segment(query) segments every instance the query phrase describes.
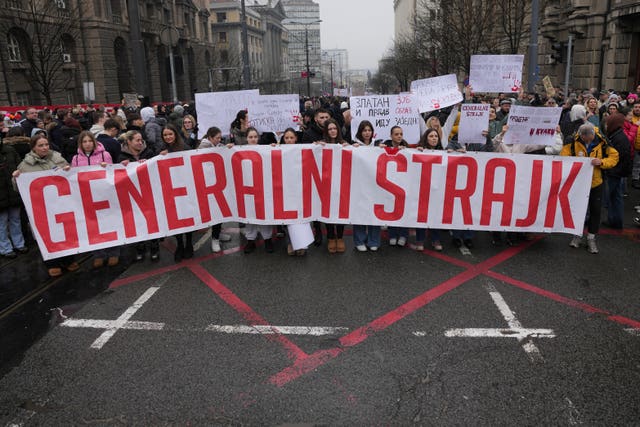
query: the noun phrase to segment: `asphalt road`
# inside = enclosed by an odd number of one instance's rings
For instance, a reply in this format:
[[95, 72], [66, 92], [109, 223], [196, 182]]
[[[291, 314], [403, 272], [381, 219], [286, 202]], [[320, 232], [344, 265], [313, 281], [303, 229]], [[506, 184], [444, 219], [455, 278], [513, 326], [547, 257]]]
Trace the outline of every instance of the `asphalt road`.
[[172, 262], [170, 237], [164, 244], [160, 262], [132, 264], [115, 282], [80, 308], [62, 309], [59, 322], [27, 351], [21, 362], [0, 379], [0, 425], [587, 425], [640, 425], [640, 312], [637, 261], [640, 230], [630, 223], [631, 211], [628, 206], [629, 225], [623, 232], [605, 231], [599, 237], [600, 255], [569, 247], [567, 235], [541, 235], [512, 247], [492, 247], [489, 233], [477, 233], [471, 253], [465, 256], [446, 239], [444, 253], [383, 246], [379, 252], [356, 253], [349, 235], [346, 254], [331, 255], [321, 248], [312, 248], [306, 257], [288, 257], [283, 240], [276, 243], [277, 253], [267, 254], [262, 247], [249, 256], [242, 253], [239, 229], [227, 227], [234, 237], [221, 255], [210, 254], [207, 241], [192, 260], [177, 265]]

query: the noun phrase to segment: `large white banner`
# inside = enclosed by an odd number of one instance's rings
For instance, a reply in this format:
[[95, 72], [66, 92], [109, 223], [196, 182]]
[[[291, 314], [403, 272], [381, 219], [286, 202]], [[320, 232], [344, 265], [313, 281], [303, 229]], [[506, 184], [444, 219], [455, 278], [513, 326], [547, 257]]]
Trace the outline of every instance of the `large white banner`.
[[419, 110], [422, 113], [444, 108], [461, 102], [463, 98], [458, 86], [457, 78], [455, 74], [447, 75], [412, 81], [410, 88], [411, 92], [416, 96]]
[[400, 126], [403, 130], [403, 135], [405, 140], [411, 144], [417, 144], [420, 138], [420, 122], [423, 120], [419, 114], [415, 97], [411, 94], [402, 94], [398, 95], [375, 95], [360, 97], [351, 97], [350, 102], [351, 116], [352, 120], [351, 125], [351, 129], [352, 139], [355, 140], [358, 127], [362, 121], [367, 120], [371, 122], [374, 128], [374, 139], [381, 139], [385, 140], [390, 138], [390, 131], [393, 126]]
[[294, 145], [290, 146], [248, 146], [212, 148], [162, 155], [142, 163], [132, 162], [127, 167], [120, 165], [94, 166], [20, 174], [17, 183], [42, 254], [45, 259], [193, 231], [221, 222], [236, 221], [260, 224], [294, 224], [317, 220], [330, 223], [387, 225], [425, 228], [582, 233], [591, 183], [592, 167], [586, 158], [486, 153], [450, 153], [405, 149], [391, 154], [384, 148], [343, 147], [339, 145]]
[[288, 128], [299, 129], [299, 121], [300, 117], [299, 106], [299, 96], [295, 94], [283, 94], [278, 95], [262, 95], [252, 99], [252, 103], [248, 106], [248, 113], [251, 126], [255, 127], [260, 133], [267, 132], [282, 132]]
[[556, 128], [559, 122], [560, 116], [562, 111], [562, 107], [534, 107], [513, 105], [510, 110], [507, 123], [509, 127], [504, 136], [503, 142], [506, 144], [531, 144], [550, 145], [554, 143]]
[[498, 93], [503, 92], [507, 93], [519, 91], [522, 85], [522, 74], [524, 55], [472, 55], [470, 61], [470, 66], [469, 83], [474, 92], [485, 92]]
[[219, 92], [195, 93], [196, 110], [198, 119], [198, 138], [203, 138], [209, 127], [215, 126], [221, 129], [223, 135], [228, 135], [230, 131], [230, 126], [239, 111], [248, 109], [259, 95], [259, 89], [249, 90]]
[[482, 135], [483, 131], [488, 131], [489, 119], [489, 114], [490, 104], [461, 104], [461, 114], [458, 133], [458, 142], [465, 144], [486, 144], [486, 137]]

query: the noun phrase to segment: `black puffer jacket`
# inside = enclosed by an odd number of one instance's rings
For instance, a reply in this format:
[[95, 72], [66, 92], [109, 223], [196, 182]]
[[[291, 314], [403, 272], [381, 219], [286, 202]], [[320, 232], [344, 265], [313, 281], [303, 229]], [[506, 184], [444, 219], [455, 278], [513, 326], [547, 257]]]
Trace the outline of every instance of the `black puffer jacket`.
[[626, 136], [622, 128], [619, 128], [608, 136], [609, 141], [609, 145], [613, 147], [618, 152], [619, 158], [617, 165], [610, 169], [606, 170], [606, 176], [622, 178], [627, 177], [630, 175], [632, 168], [631, 149], [628, 138]]
[[0, 210], [1, 210], [20, 205], [20, 197], [13, 187], [12, 178], [12, 174], [17, 168], [20, 161], [19, 156], [13, 148], [0, 142]]

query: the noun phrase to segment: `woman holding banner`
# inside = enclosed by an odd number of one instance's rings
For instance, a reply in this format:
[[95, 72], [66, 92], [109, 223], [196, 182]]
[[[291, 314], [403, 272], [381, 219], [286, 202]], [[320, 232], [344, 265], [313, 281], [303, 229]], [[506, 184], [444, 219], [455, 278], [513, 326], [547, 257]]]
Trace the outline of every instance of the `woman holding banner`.
[[[257, 238], [259, 232], [264, 240], [265, 249], [267, 253], [274, 253], [274, 248], [272, 240], [273, 226], [271, 225], [260, 225], [247, 223], [245, 227], [245, 236], [247, 239], [247, 243], [244, 249], [244, 253], [247, 254], [254, 252], [256, 248], [255, 241]], [[258, 145], [260, 139], [260, 135], [256, 129], [252, 127], [248, 127], [246, 133], [246, 137], [247, 145]]]
[[[15, 179], [22, 173], [36, 172], [50, 170], [69, 170], [70, 166], [60, 153], [50, 150], [49, 142], [46, 136], [41, 133], [37, 133], [30, 141], [31, 151], [27, 154], [22, 162], [18, 166], [17, 170], [12, 174]], [[73, 261], [75, 256], [71, 255], [44, 262], [48, 269], [49, 276], [56, 277], [61, 276], [63, 267], [70, 272], [76, 271], [80, 268], [77, 262]]]
[[[361, 252], [366, 252], [368, 247], [372, 251], [377, 251], [380, 246], [381, 226], [353, 224], [353, 232], [354, 244], [357, 250]], [[359, 125], [356, 135], [356, 140], [353, 145], [355, 147], [374, 147], [375, 143], [374, 138], [375, 133], [372, 123], [364, 119]]]
[[[343, 238], [344, 230], [344, 225], [340, 224], [329, 224], [325, 223], [326, 232], [328, 241], [327, 248], [329, 253], [343, 253], [346, 249]], [[333, 119], [327, 119], [324, 125], [324, 137], [322, 141], [315, 142], [322, 145], [329, 144], [336, 144], [345, 145], [349, 144], [343, 140], [339, 124]]]
[[[417, 149], [420, 151], [427, 150], [443, 150], [440, 134], [436, 128], [428, 128], [420, 139]], [[442, 244], [441, 243], [440, 230], [436, 229], [429, 229], [431, 240], [431, 245], [434, 250], [439, 252], [443, 250]], [[416, 228], [416, 250], [420, 251], [424, 250], [424, 241], [426, 237], [426, 229], [422, 228]]]
[[[172, 124], [167, 124], [162, 130], [162, 141], [166, 149], [160, 152], [161, 155], [165, 155], [169, 153], [179, 152], [191, 149], [190, 147], [186, 145], [176, 126]], [[177, 246], [174, 255], [174, 261], [177, 263], [182, 261], [182, 259], [189, 259], [193, 257], [193, 249], [192, 238], [193, 232], [188, 232], [186, 233], [175, 235]]]
[[[126, 166], [131, 162], [143, 162], [155, 156], [153, 152], [145, 143], [140, 132], [136, 130], [128, 130], [123, 137], [123, 143], [118, 162]], [[148, 241], [150, 252], [150, 257], [153, 262], [159, 260], [159, 243], [157, 239], [153, 239]], [[135, 261], [143, 261], [146, 250], [146, 244], [144, 241], [136, 244], [136, 250]]]
[[[399, 150], [408, 147], [408, 143], [403, 139], [403, 129], [399, 126], [392, 126], [390, 133], [390, 139], [378, 144], [382, 147], [393, 150]], [[402, 227], [389, 227], [388, 229], [390, 246], [398, 246], [402, 247], [406, 245], [410, 229]]]

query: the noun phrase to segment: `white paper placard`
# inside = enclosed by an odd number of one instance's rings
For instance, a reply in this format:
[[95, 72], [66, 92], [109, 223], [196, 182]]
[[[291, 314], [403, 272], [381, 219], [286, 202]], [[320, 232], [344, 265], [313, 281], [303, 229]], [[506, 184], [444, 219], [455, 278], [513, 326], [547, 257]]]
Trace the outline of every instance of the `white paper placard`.
[[558, 125], [562, 109], [561, 107], [534, 107], [513, 105], [510, 110], [507, 123], [509, 127], [507, 132], [505, 133], [503, 142], [506, 144], [531, 144], [548, 145], [553, 144], [557, 125]]
[[282, 94], [278, 95], [261, 95], [253, 99], [248, 109], [250, 125], [256, 128], [260, 133], [267, 132], [282, 132], [288, 128], [299, 129], [299, 118], [300, 114], [299, 107], [299, 96], [295, 94]]
[[417, 99], [419, 113], [427, 112], [448, 107], [456, 104], [462, 101], [463, 97], [459, 89], [457, 78], [455, 74], [441, 76], [413, 81], [411, 83], [411, 91]]
[[399, 126], [403, 129], [404, 139], [410, 144], [416, 144], [420, 138], [420, 122], [422, 119], [419, 114], [415, 97], [411, 94], [402, 94], [400, 95], [376, 95], [350, 98], [351, 114], [352, 121], [351, 126], [352, 139], [355, 140], [358, 127], [361, 121], [367, 120], [371, 122], [374, 128], [374, 139], [389, 139], [390, 135], [390, 131], [393, 126]]
[[507, 93], [518, 92], [522, 85], [522, 74], [524, 55], [472, 55], [470, 62], [469, 84], [474, 92]]
[[241, 110], [248, 110], [254, 99], [259, 96], [259, 89], [249, 90], [218, 92], [196, 93], [195, 95], [197, 118], [198, 116], [198, 139], [203, 138], [209, 127], [215, 126], [221, 129], [223, 135], [228, 135], [230, 131], [230, 126], [237, 114]]
[[482, 135], [482, 132], [488, 130], [490, 104], [461, 104], [461, 115], [458, 134], [458, 141], [463, 144], [486, 144], [486, 137]]
[[306, 249], [314, 240], [314, 235], [310, 223], [303, 223], [299, 224], [292, 224], [287, 226], [288, 233], [291, 243], [293, 250]]

